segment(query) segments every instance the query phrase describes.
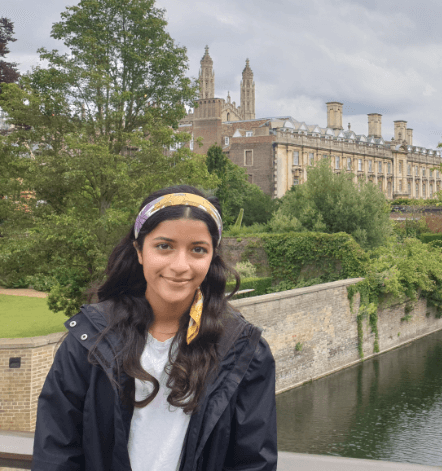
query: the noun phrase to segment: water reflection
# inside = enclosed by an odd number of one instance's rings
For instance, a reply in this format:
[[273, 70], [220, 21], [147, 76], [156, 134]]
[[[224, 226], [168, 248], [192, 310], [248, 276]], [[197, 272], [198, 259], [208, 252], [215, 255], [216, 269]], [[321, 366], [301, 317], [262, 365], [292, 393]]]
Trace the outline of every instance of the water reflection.
[[356, 366], [277, 396], [279, 450], [305, 453], [326, 454], [350, 457], [376, 459], [442, 466], [442, 331], [424, 338]]

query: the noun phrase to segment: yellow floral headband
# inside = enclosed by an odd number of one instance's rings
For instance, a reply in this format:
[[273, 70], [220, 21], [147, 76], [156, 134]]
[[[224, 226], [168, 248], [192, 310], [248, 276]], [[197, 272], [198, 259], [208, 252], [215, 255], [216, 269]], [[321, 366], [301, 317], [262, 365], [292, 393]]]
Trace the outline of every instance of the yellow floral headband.
[[154, 200], [143, 207], [137, 216], [134, 227], [134, 233], [136, 240], [143, 225], [147, 220], [150, 217], [158, 211], [166, 207], [180, 205], [197, 207], [208, 213], [214, 220], [217, 226], [219, 234], [218, 245], [220, 244], [223, 226], [221, 216], [215, 207], [206, 199], [198, 195], [187, 193], [175, 193], [162, 196]]

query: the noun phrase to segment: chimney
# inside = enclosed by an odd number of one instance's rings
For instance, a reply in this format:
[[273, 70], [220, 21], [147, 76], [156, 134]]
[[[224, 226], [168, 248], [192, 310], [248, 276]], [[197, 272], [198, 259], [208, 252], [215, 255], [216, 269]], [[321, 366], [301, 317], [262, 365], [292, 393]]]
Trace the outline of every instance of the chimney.
[[413, 145], [413, 129], [409, 128], [407, 128], [407, 141], [408, 145]]
[[338, 102], [326, 102], [327, 108], [327, 127], [336, 130], [343, 130], [342, 123], [342, 110], [343, 104]]
[[370, 113], [372, 114], [368, 114], [368, 136], [372, 136], [376, 138], [380, 138], [382, 137], [381, 130], [381, 121], [382, 115], [377, 113]]
[[407, 128], [406, 130], [407, 121], [401, 120], [396, 120], [398, 121], [394, 121], [394, 139], [397, 141], [407, 141]]

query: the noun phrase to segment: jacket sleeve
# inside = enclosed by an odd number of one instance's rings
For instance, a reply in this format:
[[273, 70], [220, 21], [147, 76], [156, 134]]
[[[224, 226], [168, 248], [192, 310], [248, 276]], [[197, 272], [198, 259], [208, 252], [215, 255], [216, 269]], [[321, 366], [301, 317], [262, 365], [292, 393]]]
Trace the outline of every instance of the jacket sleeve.
[[87, 359], [87, 351], [73, 336], [69, 334], [58, 349], [38, 400], [37, 419], [35, 434], [32, 471], [77, 471], [84, 469], [84, 458], [82, 444], [83, 416], [83, 410], [86, 393], [88, 389], [90, 374], [92, 366]]
[[262, 337], [258, 344], [253, 358], [242, 381], [239, 386], [235, 409], [233, 418], [231, 439], [224, 467], [225, 470], [270, 471], [276, 471], [277, 459], [277, 439], [276, 416], [275, 385], [275, 362], [267, 342]]

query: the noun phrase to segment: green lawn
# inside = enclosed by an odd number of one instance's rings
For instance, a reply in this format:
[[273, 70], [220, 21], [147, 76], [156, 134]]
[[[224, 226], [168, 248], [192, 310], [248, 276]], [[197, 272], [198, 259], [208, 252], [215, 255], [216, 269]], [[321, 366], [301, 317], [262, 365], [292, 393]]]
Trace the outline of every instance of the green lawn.
[[52, 333], [65, 331], [64, 322], [68, 319], [62, 312], [56, 313], [49, 310], [47, 306], [47, 302], [45, 298], [40, 298], [10, 295], [0, 295], [0, 338], [16, 338], [40, 336]]

